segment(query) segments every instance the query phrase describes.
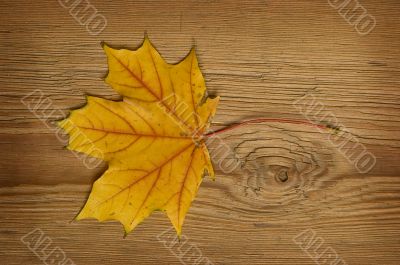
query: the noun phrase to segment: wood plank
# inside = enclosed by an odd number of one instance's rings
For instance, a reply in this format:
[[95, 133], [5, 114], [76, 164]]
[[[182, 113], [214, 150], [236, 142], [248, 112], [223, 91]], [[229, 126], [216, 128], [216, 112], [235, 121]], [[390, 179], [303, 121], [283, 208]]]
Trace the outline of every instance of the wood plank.
[[[36, 229], [53, 242], [46, 251], [59, 247], [74, 264], [194, 264], [193, 259], [201, 257], [204, 265], [208, 260], [214, 264], [328, 264], [332, 260], [322, 261], [332, 249], [338, 256], [338, 264], [398, 264], [400, 259], [400, 110], [400, 20], [398, 15], [400, 2], [393, 0], [363, 0], [358, 2], [376, 19], [376, 26], [369, 35], [359, 35], [327, 1], [226, 0], [188, 1], [111, 1], [90, 0], [91, 4], [107, 19], [107, 26], [99, 35], [92, 35], [69, 14], [70, 10], [61, 6], [58, 1], [26, 1], [0, 2], [0, 101], [0, 256], [3, 264], [44, 264], [36, 254], [20, 238]], [[214, 154], [213, 161], [217, 171], [216, 182], [205, 179], [185, 221], [182, 242], [174, 243], [168, 220], [162, 213], [155, 213], [124, 239], [121, 225], [115, 222], [101, 223], [91, 220], [70, 222], [84, 204], [93, 182], [107, 168], [104, 162], [89, 170], [83, 163], [85, 158], [63, 148], [65, 143], [56, 130], [54, 121], [67, 115], [69, 109], [83, 106], [87, 94], [113, 99], [120, 97], [102, 81], [108, 69], [105, 56], [99, 44], [102, 40], [114, 47], [136, 48], [141, 42], [145, 31], [168, 62], [179, 62], [195, 44], [209, 92], [222, 98], [212, 128], [217, 129], [229, 123], [253, 117], [303, 120], [307, 118], [293, 103], [308, 93], [324, 106], [321, 112], [309, 109], [313, 122], [322, 122], [331, 113], [352, 138], [350, 142], [342, 147], [331, 141], [333, 135], [307, 126], [273, 123], [248, 126], [220, 135], [223, 141], [239, 159], [242, 167], [228, 173], [222, 161], [227, 161], [219, 151], [220, 143], [210, 138], [207, 143]], [[346, 154], [357, 153], [357, 141], [377, 158], [372, 171], [360, 173]], [[303, 251], [293, 238], [307, 231], [313, 231], [316, 239], [323, 240], [322, 248]], [[51, 104], [31, 112], [21, 100], [38, 88]], [[182, 251], [191, 247], [185, 256]]]

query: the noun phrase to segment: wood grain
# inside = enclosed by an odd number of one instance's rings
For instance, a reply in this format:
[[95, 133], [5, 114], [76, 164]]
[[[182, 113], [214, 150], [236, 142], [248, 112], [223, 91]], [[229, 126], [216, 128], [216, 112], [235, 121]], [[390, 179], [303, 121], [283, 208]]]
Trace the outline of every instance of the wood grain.
[[[376, 20], [377, 25], [369, 35], [361, 36], [325, 1], [237, 1], [233, 0], [185, 1], [89, 1], [107, 20], [107, 28], [97, 36], [90, 35], [84, 25], [80, 25], [58, 1], [0, 1], [0, 99], [0, 252], [1, 264], [44, 264], [20, 239], [37, 227], [52, 241], [51, 247], [58, 247], [76, 264], [182, 264], [177, 254], [179, 248], [197, 247], [203, 257], [215, 264], [315, 264], [314, 260], [293, 241], [293, 237], [311, 228], [325, 242], [320, 250], [331, 246], [345, 264], [399, 264], [400, 256], [400, 21], [400, 2], [395, 0], [359, 1]], [[106, 168], [104, 162], [93, 169], [86, 168], [83, 159], [63, 148], [64, 143], [57, 138], [52, 122], [66, 115], [69, 109], [84, 105], [86, 93], [112, 99], [119, 98], [103, 81], [107, 68], [105, 56], [99, 44], [104, 41], [113, 46], [135, 48], [141, 43], [145, 31], [168, 62], [179, 62], [195, 44], [209, 92], [222, 97], [213, 128], [251, 117], [305, 119], [292, 103], [307, 93], [313, 93], [325, 107], [315, 118], [331, 112], [345, 128], [377, 158], [376, 166], [366, 174], [360, 174], [341, 152], [352, 147], [338, 148], [329, 141], [329, 134], [306, 126], [273, 123], [247, 126], [220, 136], [239, 158], [243, 166], [228, 174], [219, 165], [221, 154], [214, 157], [217, 173], [217, 181], [205, 180], [186, 220], [183, 231], [186, 239], [169, 249], [157, 238], [171, 226], [162, 212], [154, 214], [124, 239], [120, 224], [91, 221], [71, 222], [87, 198], [92, 183]], [[51, 102], [50, 107], [31, 113], [20, 100], [39, 88]], [[210, 141], [210, 149], [217, 149], [217, 142]]]

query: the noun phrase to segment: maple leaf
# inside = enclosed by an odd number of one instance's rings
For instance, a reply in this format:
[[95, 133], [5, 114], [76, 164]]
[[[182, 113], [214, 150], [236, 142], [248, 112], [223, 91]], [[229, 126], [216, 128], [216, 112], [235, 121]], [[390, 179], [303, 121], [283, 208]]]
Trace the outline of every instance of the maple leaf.
[[84, 153], [108, 161], [108, 168], [94, 184], [88, 200], [75, 219], [95, 218], [100, 221], [117, 220], [123, 224], [126, 234], [131, 231], [155, 210], [165, 211], [179, 236], [185, 216], [197, 192], [203, 177], [207, 175], [214, 179], [214, 173], [209, 154], [203, 137], [216, 110], [219, 98], [207, 98], [205, 83], [200, 70], [194, 48], [180, 63], [174, 65], [166, 63], [146, 36], [140, 48], [134, 51], [123, 49], [113, 49], [106, 45], [103, 46], [108, 59], [109, 71], [105, 81], [123, 97], [122, 101], [114, 101], [88, 96], [86, 106], [71, 112], [68, 118], [57, 123], [70, 135], [68, 149]]

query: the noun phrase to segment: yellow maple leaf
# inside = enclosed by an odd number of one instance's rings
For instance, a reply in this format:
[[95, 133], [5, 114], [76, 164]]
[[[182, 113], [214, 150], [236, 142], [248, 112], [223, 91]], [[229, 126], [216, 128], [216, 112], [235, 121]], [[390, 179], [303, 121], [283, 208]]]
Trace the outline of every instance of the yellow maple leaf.
[[209, 154], [203, 138], [212, 118], [215, 113], [219, 98], [207, 98], [204, 79], [199, 68], [194, 48], [180, 63], [174, 65], [166, 63], [146, 36], [142, 46], [134, 51], [103, 46], [108, 59], [109, 71], [105, 81], [123, 97], [122, 101], [112, 101], [94, 97], [87, 97], [87, 104], [80, 109], [72, 111], [68, 118], [58, 123], [70, 136], [67, 148], [108, 161], [108, 168], [94, 184], [88, 200], [76, 219], [95, 218], [100, 221], [117, 220], [123, 224], [126, 234], [131, 231], [155, 210], [162, 210], [166, 212], [179, 236], [185, 216], [197, 192], [202, 179], [206, 174], [214, 179], [214, 173]]

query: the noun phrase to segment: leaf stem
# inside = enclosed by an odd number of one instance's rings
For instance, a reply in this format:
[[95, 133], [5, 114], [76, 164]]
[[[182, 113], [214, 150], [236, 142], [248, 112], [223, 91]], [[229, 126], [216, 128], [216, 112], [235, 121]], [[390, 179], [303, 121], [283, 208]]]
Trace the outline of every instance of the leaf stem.
[[332, 129], [336, 131], [339, 130], [338, 128], [333, 126], [321, 124], [314, 123], [310, 121], [306, 120], [287, 119], [269, 118], [256, 118], [254, 119], [250, 119], [232, 123], [223, 128], [205, 134], [206, 137], [210, 137], [219, 134], [244, 126], [252, 124], [269, 123], [276, 123], [297, 124], [304, 125], [312, 127], [319, 129], [328, 130], [332, 130]]

